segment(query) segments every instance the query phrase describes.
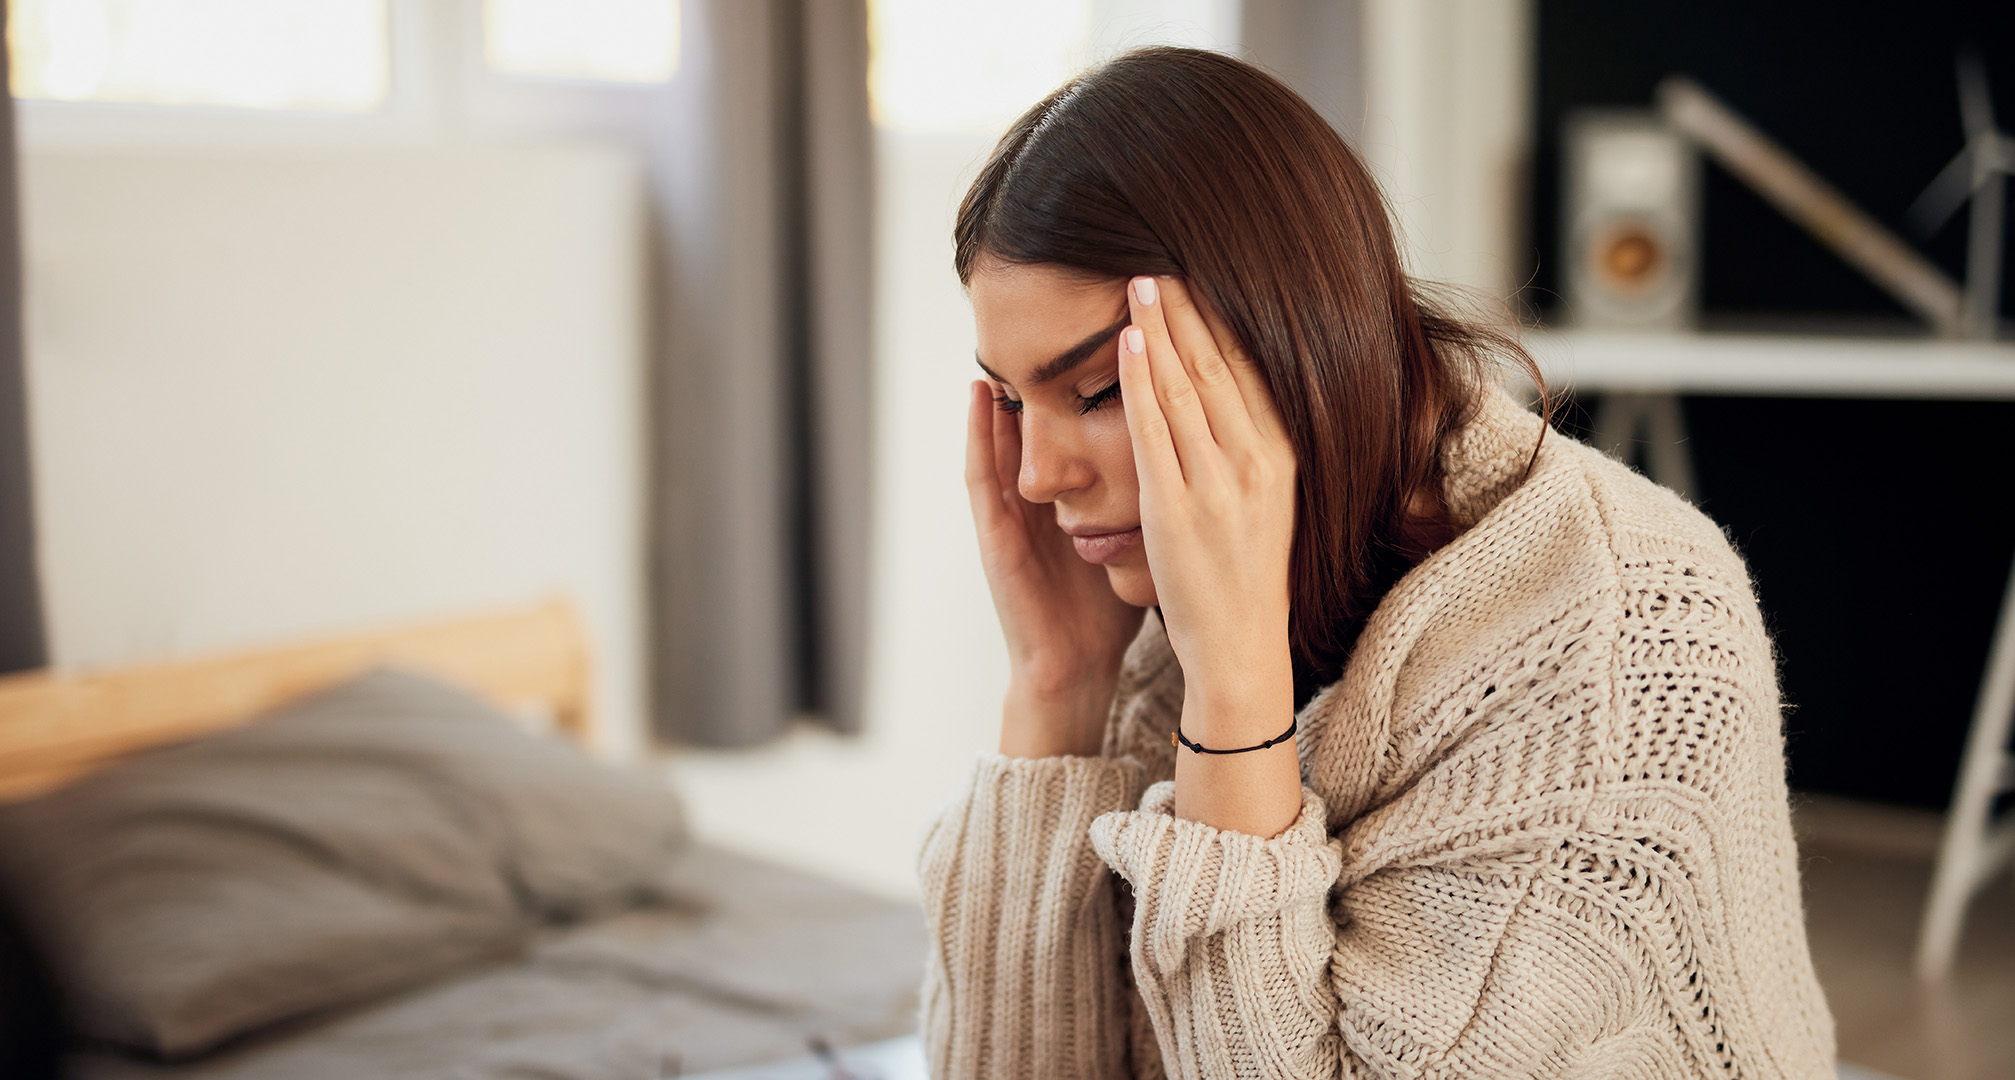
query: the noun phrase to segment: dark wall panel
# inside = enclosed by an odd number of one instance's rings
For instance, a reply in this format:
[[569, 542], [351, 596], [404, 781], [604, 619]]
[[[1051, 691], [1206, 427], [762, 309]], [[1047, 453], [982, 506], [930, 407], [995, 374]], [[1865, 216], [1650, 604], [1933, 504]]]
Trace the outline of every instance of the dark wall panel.
[[[1615, 3], [1611, 0], [1540, 0], [1538, 14], [1538, 120], [1531, 216], [1537, 263], [1532, 305], [1548, 310], [1559, 281], [1556, 245], [1560, 120], [1567, 111], [1585, 105], [1649, 106], [1656, 83], [1670, 73], [1689, 74], [1742, 113], [1882, 222], [1901, 232], [1903, 212], [1963, 143], [1957, 103], [1955, 51], [1974, 49], [1986, 62], [2003, 128], [2015, 127], [2015, 2], [1981, 0], [1795, 3], [1776, 0]], [[1906, 318], [1902, 308], [1726, 173], [1710, 164], [1704, 174], [1704, 305], [1709, 317], [1785, 313]], [[1964, 215], [1923, 245], [1955, 278], [1963, 271]], [[2015, 299], [2015, 277], [2003, 281]]]

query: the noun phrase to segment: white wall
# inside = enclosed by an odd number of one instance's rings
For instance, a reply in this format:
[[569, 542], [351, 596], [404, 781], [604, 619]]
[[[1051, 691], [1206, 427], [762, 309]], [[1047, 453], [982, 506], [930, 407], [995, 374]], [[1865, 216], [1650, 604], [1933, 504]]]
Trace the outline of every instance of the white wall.
[[53, 660], [60, 666], [104, 665], [478, 609], [565, 591], [583, 605], [602, 660], [599, 676], [611, 750], [633, 746], [639, 725], [641, 198], [636, 169], [616, 152], [562, 145], [447, 149], [95, 152], [31, 150], [23, 158], [29, 378], [42, 563]]
[[1521, 225], [1532, 139], [1531, 116], [1536, 47], [1532, 0], [1362, 0], [1366, 119], [1359, 146], [1394, 206], [1412, 272], [1427, 278], [1458, 283], [1500, 298], [1515, 290], [1531, 272], [1536, 258]]
[[1006, 656], [981, 569], [963, 487], [964, 406], [975, 342], [970, 310], [951, 266], [951, 225], [958, 200], [991, 145], [992, 135], [906, 135], [883, 131], [878, 137], [876, 451], [873, 571], [865, 733], [849, 739], [804, 726], [778, 745], [743, 751], [684, 751], [670, 761], [699, 835], [897, 897], [916, 896], [914, 857], [926, 822], [981, 752], [996, 745], [1000, 702], [1006, 685]]

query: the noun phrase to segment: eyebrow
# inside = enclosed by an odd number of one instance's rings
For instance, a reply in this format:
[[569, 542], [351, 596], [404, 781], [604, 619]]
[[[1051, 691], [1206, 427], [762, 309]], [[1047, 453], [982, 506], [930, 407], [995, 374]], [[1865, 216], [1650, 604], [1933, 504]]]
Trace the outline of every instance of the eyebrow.
[[[1030, 377], [1029, 385], [1042, 385], [1067, 373], [1089, 358], [1123, 329], [1131, 321], [1129, 313], [1122, 313], [1119, 319], [1110, 325], [1089, 335], [1067, 350], [1039, 366]], [[975, 352], [975, 361], [985, 374], [1004, 385], [1010, 383], [984, 364]]]

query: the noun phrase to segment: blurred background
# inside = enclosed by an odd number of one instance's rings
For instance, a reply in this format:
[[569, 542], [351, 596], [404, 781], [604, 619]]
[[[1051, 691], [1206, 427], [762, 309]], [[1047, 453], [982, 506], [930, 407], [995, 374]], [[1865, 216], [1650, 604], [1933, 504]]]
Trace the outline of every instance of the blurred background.
[[[1132, 46], [1170, 42], [1226, 51], [1275, 70], [1358, 147], [1387, 191], [1411, 268], [1525, 324], [1570, 428], [1679, 488], [1723, 524], [1749, 561], [1778, 645], [1817, 953], [1850, 1059], [1911, 1080], [2015, 1075], [2015, 899], [2005, 872], [2006, 717], [2015, 688], [2014, 600], [2015, 504], [2006, 491], [2015, 386], [2000, 249], [2015, 102], [2015, 13], [1978, 2], [1618, 4], [1549, 0], [9, 0], [20, 289], [0, 327], [7, 448], [0, 455], [0, 643], [8, 669], [98, 670], [564, 596], [580, 607], [592, 646], [597, 753], [663, 771], [701, 838], [902, 902], [918, 895], [912, 863], [924, 822], [995, 735], [1006, 662], [973, 545], [960, 472], [972, 322], [951, 265], [950, 222], [963, 188], [1011, 118], [1080, 68]], [[1952, 870], [1958, 967], [1927, 982], [1912, 973], [1941, 842]], [[1943, 193], [1925, 191], [1970, 146]], [[1980, 778], [1954, 802], [1965, 761]]]

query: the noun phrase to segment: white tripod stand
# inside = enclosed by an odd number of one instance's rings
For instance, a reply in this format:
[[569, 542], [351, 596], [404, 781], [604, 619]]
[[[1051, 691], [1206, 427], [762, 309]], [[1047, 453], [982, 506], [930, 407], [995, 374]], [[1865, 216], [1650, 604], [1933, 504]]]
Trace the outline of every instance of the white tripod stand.
[[[1970, 899], [2006, 865], [2015, 849], [2015, 822], [1992, 822], [1994, 799], [2015, 787], [2015, 757], [2007, 750], [2015, 709], [2015, 573], [2011, 573], [1947, 818], [1933, 882], [1922, 923], [1916, 965], [1920, 977], [1937, 978], [1949, 971]], [[1938, 175], [1909, 211], [1909, 221], [1927, 236], [1970, 199], [1967, 269], [1960, 323], [1964, 337], [1991, 341], [1998, 335], [2007, 176], [2015, 170], [2015, 139], [1996, 128], [1985, 72], [1977, 57], [1963, 55], [1959, 62], [1959, 97], [1967, 145]]]

